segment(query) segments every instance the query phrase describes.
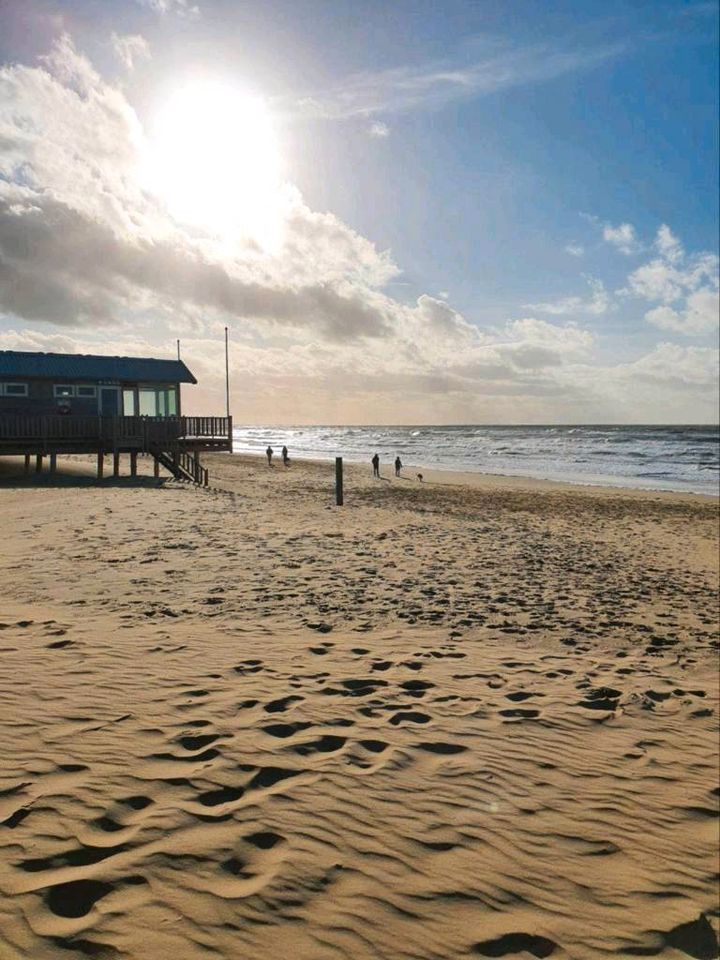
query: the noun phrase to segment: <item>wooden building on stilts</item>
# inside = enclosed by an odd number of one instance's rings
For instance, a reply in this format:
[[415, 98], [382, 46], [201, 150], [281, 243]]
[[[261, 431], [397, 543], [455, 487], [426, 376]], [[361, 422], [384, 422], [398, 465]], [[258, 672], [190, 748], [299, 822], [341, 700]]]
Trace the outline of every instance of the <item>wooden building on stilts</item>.
[[155, 476], [162, 466], [177, 478], [207, 485], [207, 470], [201, 466], [201, 452], [232, 450], [232, 418], [185, 416], [182, 409], [181, 385], [198, 383], [182, 360], [8, 351], [0, 351], [0, 455], [25, 455], [25, 472], [29, 472], [34, 457], [36, 471], [42, 471], [44, 457], [48, 457], [50, 472], [55, 472], [58, 454], [97, 454], [98, 477], [103, 477], [105, 456], [112, 456], [113, 475], [119, 475], [121, 454], [129, 455], [131, 476], [136, 474], [138, 453], [153, 456]]

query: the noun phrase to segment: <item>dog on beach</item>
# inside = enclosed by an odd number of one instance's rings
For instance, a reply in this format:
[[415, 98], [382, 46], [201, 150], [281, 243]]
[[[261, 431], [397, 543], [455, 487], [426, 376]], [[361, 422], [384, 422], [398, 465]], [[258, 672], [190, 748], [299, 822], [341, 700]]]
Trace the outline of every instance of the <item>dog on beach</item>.
[[423, 475], [422, 473], [418, 473], [417, 476], [417, 478], [419, 482], [423, 482]]

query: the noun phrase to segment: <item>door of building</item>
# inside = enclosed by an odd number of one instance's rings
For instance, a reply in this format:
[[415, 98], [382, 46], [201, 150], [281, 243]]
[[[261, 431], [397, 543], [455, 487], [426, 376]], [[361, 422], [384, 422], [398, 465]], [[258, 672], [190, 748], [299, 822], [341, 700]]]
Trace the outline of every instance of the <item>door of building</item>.
[[101, 416], [118, 416], [120, 413], [120, 392], [118, 387], [110, 386], [99, 386], [99, 412]]

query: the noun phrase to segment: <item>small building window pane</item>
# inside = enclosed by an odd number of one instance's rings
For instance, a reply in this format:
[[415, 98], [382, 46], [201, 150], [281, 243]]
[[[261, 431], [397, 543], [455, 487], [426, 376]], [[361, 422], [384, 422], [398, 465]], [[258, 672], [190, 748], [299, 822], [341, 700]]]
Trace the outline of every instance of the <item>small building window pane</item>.
[[79, 385], [76, 387], [77, 395], [78, 397], [89, 398], [95, 398], [97, 394], [96, 391], [96, 387], [92, 385]]
[[75, 394], [75, 387], [72, 385], [54, 385], [54, 394], [55, 398], [64, 398], [73, 397]]
[[176, 388], [169, 388], [167, 392], [167, 416], [177, 416], [177, 405]]
[[139, 412], [141, 416], [157, 416], [157, 395], [155, 389], [149, 388], [140, 388], [139, 393]]
[[19, 383], [6, 383], [0, 392], [4, 392], [5, 395], [12, 396], [28, 396], [28, 385]]
[[123, 416], [137, 416], [135, 389], [123, 389]]

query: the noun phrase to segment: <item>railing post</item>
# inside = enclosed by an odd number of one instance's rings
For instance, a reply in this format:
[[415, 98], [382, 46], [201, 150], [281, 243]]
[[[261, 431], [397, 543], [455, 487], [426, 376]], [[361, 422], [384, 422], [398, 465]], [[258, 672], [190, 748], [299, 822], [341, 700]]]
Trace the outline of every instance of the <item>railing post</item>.
[[231, 454], [233, 451], [233, 420], [232, 416], [228, 416], [228, 440]]

